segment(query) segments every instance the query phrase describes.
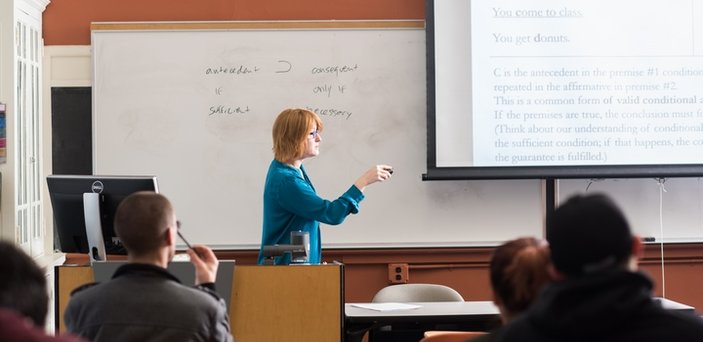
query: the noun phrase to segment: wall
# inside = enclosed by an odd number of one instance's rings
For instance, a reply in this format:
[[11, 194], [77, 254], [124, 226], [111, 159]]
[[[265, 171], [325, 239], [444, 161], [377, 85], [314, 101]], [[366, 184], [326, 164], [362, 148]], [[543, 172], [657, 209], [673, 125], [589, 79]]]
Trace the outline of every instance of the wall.
[[[83, 57], [72, 58], [69, 45], [84, 45], [78, 50], [87, 51], [86, 45], [90, 44], [89, 25], [90, 21], [179, 20], [256, 20], [293, 19], [424, 19], [424, 2], [420, 0], [349, 0], [341, 1], [307, 0], [294, 1], [280, 0], [217, 1], [189, 0], [178, 1], [156, 0], [146, 2], [135, 0], [112, 1], [108, 0], [53, 0], [44, 12], [44, 37], [46, 45], [56, 45], [53, 54], [60, 57], [66, 56], [65, 61], [70, 65], [78, 59], [80, 63], [86, 62]], [[346, 301], [368, 301], [378, 289], [388, 284], [388, 264], [408, 264], [409, 282], [429, 282], [447, 284], [457, 288], [467, 300], [490, 300], [487, 278], [487, 268], [492, 248], [458, 248], [436, 249], [418, 249], [324, 250], [326, 258], [345, 262]], [[665, 247], [665, 281], [661, 282], [661, 266], [659, 245], [648, 245], [646, 256], [642, 263], [643, 268], [649, 272], [657, 283], [657, 292], [666, 287], [666, 297], [698, 307], [703, 307], [703, 294], [696, 290], [703, 286], [703, 254], [700, 244], [674, 244]], [[64, 73], [68, 70], [83, 74], [87, 72], [84, 67], [62, 68], [58, 67], [53, 68], [57, 76], [65, 80], [61, 85], [86, 86], [83, 81], [91, 75], [75, 76], [80, 80], [70, 80], [73, 76]], [[223, 258], [237, 258], [238, 264], [254, 264], [256, 251], [223, 251], [218, 253]]]
[[[407, 268], [407, 282], [412, 283], [435, 283], [448, 285], [459, 291], [466, 300], [492, 300], [488, 271], [492, 248], [426, 248], [422, 249], [394, 249], [354, 250], [344, 249], [323, 251], [326, 258], [345, 263], [345, 301], [350, 302], [369, 302], [378, 290], [390, 284], [391, 268], [397, 265]], [[654, 284], [654, 294], [699, 308], [703, 308], [703, 296], [699, 290], [703, 285], [703, 255], [700, 244], [675, 244], [664, 246], [663, 250], [659, 244], [648, 244], [639, 263], [640, 269], [650, 277]], [[256, 264], [256, 253], [251, 251], [217, 252], [219, 258], [237, 260], [237, 264]], [[664, 256], [664, 268], [662, 268], [662, 251]]]
[[44, 35], [45, 45], [90, 45], [90, 22], [109, 21], [206, 21], [229, 20], [309, 20], [318, 19], [322, 20], [333, 19], [342, 20], [365, 19], [424, 19], [424, 0], [337, 0], [333, 1], [315, 0], [194, 0], [181, 0], [177, 1], [161, 0], [142, 1], [138, 0], [53, 0], [44, 13]]

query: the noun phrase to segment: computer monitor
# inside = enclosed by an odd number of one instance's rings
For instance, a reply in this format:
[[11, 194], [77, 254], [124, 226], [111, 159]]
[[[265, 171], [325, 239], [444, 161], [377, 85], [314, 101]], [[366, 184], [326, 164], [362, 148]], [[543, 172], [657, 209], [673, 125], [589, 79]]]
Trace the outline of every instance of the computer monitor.
[[55, 231], [58, 237], [59, 249], [66, 253], [88, 253], [91, 261], [106, 261], [106, 254], [127, 254], [113, 230], [114, 219], [117, 207], [123, 199], [134, 192], [143, 191], [151, 191], [158, 192], [156, 176], [107, 176], [85, 175], [51, 175], [46, 178], [53, 210]]

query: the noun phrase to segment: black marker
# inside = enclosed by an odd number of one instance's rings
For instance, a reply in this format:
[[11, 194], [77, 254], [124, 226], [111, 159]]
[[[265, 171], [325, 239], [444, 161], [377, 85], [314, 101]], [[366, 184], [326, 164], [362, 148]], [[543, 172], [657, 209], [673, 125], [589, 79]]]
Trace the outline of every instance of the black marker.
[[384, 170], [388, 171], [390, 174], [394, 174], [392, 173], [394, 172], [392, 168], [388, 168]]
[[643, 240], [645, 242], [654, 242], [656, 241], [655, 237], [644, 237]]

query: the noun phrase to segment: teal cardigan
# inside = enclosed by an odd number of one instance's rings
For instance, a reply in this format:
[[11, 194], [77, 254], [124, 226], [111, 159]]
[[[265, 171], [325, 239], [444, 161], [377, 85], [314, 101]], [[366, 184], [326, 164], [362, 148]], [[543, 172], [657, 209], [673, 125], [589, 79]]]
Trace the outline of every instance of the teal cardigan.
[[[311, 264], [319, 264], [321, 260], [321, 249], [320, 222], [331, 225], [340, 225], [349, 214], [359, 212], [359, 202], [364, 199], [364, 195], [354, 184], [342, 195], [334, 201], [326, 200], [318, 196], [303, 166], [298, 170], [292, 166], [273, 160], [270, 164], [265, 183], [263, 210], [263, 224], [261, 248], [258, 259], [259, 264], [264, 264], [263, 245], [290, 244], [290, 232], [301, 230], [309, 233], [310, 245], [310, 254], [308, 259]], [[291, 255], [287, 254], [275, 260], [275, 264], [289, 264]]]

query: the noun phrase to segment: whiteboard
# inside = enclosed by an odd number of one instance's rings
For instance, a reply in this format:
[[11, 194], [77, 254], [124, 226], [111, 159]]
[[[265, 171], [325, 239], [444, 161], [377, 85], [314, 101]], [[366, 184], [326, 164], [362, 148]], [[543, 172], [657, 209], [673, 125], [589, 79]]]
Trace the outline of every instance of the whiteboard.
[[668, 178], [662, 179], [572, 179], [559, 181], [559, 202], [563, 202], [573, 195], [588, 193], [604, 193], [611, 197], [619, 206], [627, 218], [634, 233], [642, 237], [654, 237], [656, 242], [675, 243], [698, 242], [703, 241], [703, 181], [699, 178]]
[[370, 166], [383, 163], [395, 166], [392, 180], [367, 187], [358, 215], [351, 215], [339, 226], [322, 225], [323, 248], [422, 247], [493, 245], [517, 236], [543, 234], [542, 182], [538, 180], [460, 181], [423, 182], [420, 177], [426, 170], [426, 108], [425, 35], [422, 22], [334, 22], [295, 22], [211, 24], [94, 24], [92, 29], [93, 75], [93, 171], [99, 175], [156, 175], [161, 192], [173, 201], [187, 239], [222, 249], [250, 249], [259, 247], [262, 227], [263, 183], [272, 155], [271, 128], [276, 115], [286, 107], [308, 107], [317, 111], [325, 124], [320, 155], [303, 163], [319, 194], [326, 199], [336, 199]]

